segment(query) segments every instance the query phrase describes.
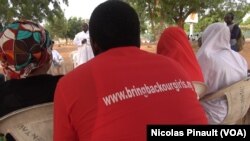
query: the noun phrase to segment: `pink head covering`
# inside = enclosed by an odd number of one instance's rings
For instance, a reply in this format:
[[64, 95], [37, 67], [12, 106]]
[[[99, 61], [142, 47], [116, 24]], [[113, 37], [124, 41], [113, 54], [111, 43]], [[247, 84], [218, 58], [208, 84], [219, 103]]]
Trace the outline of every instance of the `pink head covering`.
[[192, 81], [199, 81], [204, 82], [204, 80], [201, 69], [199, 65], [194, 52], [188, 40], [187, 36], [183, 30], [181, 28], [177, 27], [167, 27], [169, 28], [165, 29], [161, 36], [157, 46], [157, 54], [161, 54], [162, 55], [167, 56], [179, 62], [189, 75], [191, 77]]
[[23, 78], [29, 75], [33, 71], [40, 68], [47, 63], [51, 62], [51, 41], [48, 33], [44, 28], [37, 24], [31, 21], [15, 21], [5, 27], [3, 31], [0, 35], [0, 59], [5, 75], [11, 78]]

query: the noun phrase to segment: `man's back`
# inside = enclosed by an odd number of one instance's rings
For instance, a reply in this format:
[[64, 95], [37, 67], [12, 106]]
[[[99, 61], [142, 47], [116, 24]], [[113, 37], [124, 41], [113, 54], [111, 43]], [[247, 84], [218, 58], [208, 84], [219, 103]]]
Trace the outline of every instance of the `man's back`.
[[[164, 57], [142, 51], [134, 47], [123, 47], [110, 50], [101, 54], [94, 59], [81, 66], [63, 78], [57, 89], [56, 100], [57, 98], [56, 108], [61, 110], [55, 113], [55, 117], [61, 120], [60, 123], [68, 123], [64, 121], [70, 120], [69, 124], [62, 125], [61, 131], [62, 138], [67, 138], [68, 135], [78, 134], [81, 141], [86, 140], [90, 141], [101, 140], [146, 140], [146, 126], [149, 124], [207, 124], [205, 114], [198, 101], [193, 88], [184, 70], [174, 61]], [[65, 87], [68, 83], [81, 82], [76, 84], [72, 87]], [[64, 93], [70, 93], [73, 95], [64, 95]], [[76, 131], [68, 127], [74, 127]]]
[[54, 101], [54, 141], [98, 141], [102, 140], [115, 141], [142, 141], [146, 140], [146, 128], [148, 124], [206, 124], [207, 120], [204, 112], [196, 97], [193, 87], [185, 71], [178, 63], [159, 55], [146, 52], [139, 49], [140, 45], [140, 25], [138, 15], [132, 7], [123, 1], [117, 1], [111, 0], [102, 3], [92, 12], [89, 24], [89, 28], [91, 44], [95, 57], [91, 60], [75, 69], [62, 78], [57, 86]]
[[234, 14], [230, 12], [225, 15], [224, 20], [229, 28], [230, 30], [230, 39], [231, 49], [237, 52], [241, 51], [243, 48], [244, 42], [244, 38], [241, 32], [241, 30], [238, 24], [236, 24], [233, 22], [234, 18]]

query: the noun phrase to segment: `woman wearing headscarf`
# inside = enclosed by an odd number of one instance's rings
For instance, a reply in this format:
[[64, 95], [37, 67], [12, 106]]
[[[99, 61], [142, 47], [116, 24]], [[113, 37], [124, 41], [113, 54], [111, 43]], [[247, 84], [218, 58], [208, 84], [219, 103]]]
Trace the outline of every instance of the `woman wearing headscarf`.
[[57, 82], [62, 75], [54, 76], [46, 74], [51, 65], [52, 56], [51, 55], [51, 40], [47, 31], [42, 27], [38, 24], [31, 21], [16, 21], [6, 26], [0, 36], [0, 61], [7, 81], [1, 84], [0, 85], [0, 117], [18, 109], [34, 105], [53, 101], [53, 96], [55, 88]]
[[[245, 59], [238, 53], [232, 50], [230, 46], [230, 32], [228, 27], [223, 23], [215, 23], [208, 26], [205, 30], [202, 35], [202, 47], [198, 50], [197, 55], [198, 61], [201, 67], [204, 77], [205, 82], [209, 88], [205, 95], [208, 95], [234, 83], [247, 77], [247, 73], [248, 65]], [[202, 105], [203, 105], [206, 111], [210, 124], [219, 124], [223, 121], [227, 114], [227, 102], [225, 97], [223, 97], [210, 100], [206, 101], [202, 101]]]
[[179, 27], [172, 26], [165, 29], [161, 35], [161, 36], [157, 45], [157, 54], [159, 54], [170, 57], [171, 58], [178, 62], [185, 70], [190, 77], [193, 82], [202, 82], [200, 83], [195, 83], [197, 84], [201, 84], [205, 81], [204, 80], [201, 69], [198, 63], [197, 59], [190, 43], [187, 36], [183, 30]]

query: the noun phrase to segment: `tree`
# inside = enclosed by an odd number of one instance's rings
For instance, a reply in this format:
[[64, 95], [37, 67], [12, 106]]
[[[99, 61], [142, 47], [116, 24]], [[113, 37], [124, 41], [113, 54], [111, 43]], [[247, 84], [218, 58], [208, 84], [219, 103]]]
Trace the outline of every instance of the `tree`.
[[67, 19], [65, 18], [63, 13], [60, 14], [63, 14], [58, 17], [55, 15], [54, 15], [52, 20], [50, 20], [46, 21], [45, 25], [45, 29], [47, 29], [48, 30], [50, 34], [53, 39], [63, 38], [67, 38], [67, 31], [68, 27], [67, 23]]
[[245, 22], [241, 24], [241, 28], [244, 32], [244, 30], [247, 31], [247, 29], [249, 33], [250, 27], [250, 17], [248, 17]]
[[[14, 20], [15, 19], [25, 19], [32, 20], [36, 22], [41, 22], [45, 19], [49, 20], [53, 20], [53, 16], [55, 15], [59, 17], [63, 11], [62, 10], [60, 6], [60, 1], [58, 0], [0, 0], [0, 24], [5, 24], [6, 22], [10, 22]], [[68, 5], [68, 0], [63, 0], [61, 1], [67, 5]]]
[[245, 24], [249, 24], [250, 26], [250, 16], [245, 22]]
[[[220, 19], [213, 19], [219, 21], [222, 17], [223, 19], [225, 13], [229, 11], [234, 11], [236, 14], [238, 19], [242, 18], [249, 10], [250, 6], [247, 0], [209, 0], [205, 1], [201, 0], [123, 0], [129, 3], [133, 7], [134, 7], [140, 16], [140, 20], [143, 21], [150, 23], [148, 27], [152, 29], [153, 30], [157, 30], [156, 27], [163, 27], [160, 25], [167, 24], [176, 24], [181, 27], [184, 28], [184, 22], [188, 15], [194, 12], [199, 14], [203, 19], [212, 15], [219, 18]], [[152, 34], [157, 35], [153, 32], [152, 30]]]
[[208, 14], [200, 16], [200, 18], [199, 23], [195, 26], [197, 26], [196, 31], [197, 29], [197, 32], [203, 31], [209, 24], [216, 22], [224, 22], [224, 15], [229, 12], [233, 12], [235, 16], [234, 21], [234, 22], [238, 24], [242, 24], [242, 20], [245, 15], [250, 9], [250, 7], [248, 3], [247, 5], [247, 1], [241, 1], [241, 3], [225, 1], [214, 8], [210, 8]]
[[[139, 18], [141, 25], [141, 32], [144, 33], [148, 33], [153, 35], [157, 35], [159, 27], [163, 27], [158, 25], [160, 25], [159, 23], [163, 24], [165, 22], [161, 22], [160, 17], [159, 0], [125, 0], [125, 2], [127, 2], [133, 7], [134, 7], [138, 14], [140, 18]], [[153, 37], [152, 40], [156, 40], [155, 39], [156, 36], [151, 36]]]
[[68, 24], [67, 35], [66, 33], [67, 38], [74, 39], [75, 35], [82, 30], [82, 27], [83, 21], [87, 21], [82, 19], [83, 18], [71, 17], [70, 17], [68, 20]]
[[250, 25], [250, 15], [245, 21], [243, 24], [246, 25]]
[[66, 43], [68, 43], [68, 39], [69, 39], [73, 40], [75, 36], [78, 32], [82, 31], [82, 26], [83, 22], [84, 22], [88, 23], [88, 20], [86, 18], [85, 20], [81, 18], [74, 17], [70, 17], [68, 20], [65, 18], [59, 18], [56, 16], [54, 16], [52, 21], [46, 21], [45, 26], [45, 27], [50, 33], [52, 37], [53, 38], [55, 39], [62, 38], [66, 39]]

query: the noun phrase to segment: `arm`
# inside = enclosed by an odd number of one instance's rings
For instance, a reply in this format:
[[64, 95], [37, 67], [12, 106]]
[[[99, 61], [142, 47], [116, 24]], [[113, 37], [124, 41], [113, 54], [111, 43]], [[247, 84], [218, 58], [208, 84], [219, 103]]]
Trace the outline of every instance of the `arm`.
[[87, 42], [87, 38], [84, 34], [78, 33], [75, 37], [73, 41], [73, 43], [77, 46], [81, 46]]
[[64, 61], [64, 60], [61, 54], [57, 51], [58, 60], [61, 62]]
[[58, 51], [53, 49], [52, 52], [53, 60], [53, 64], [57, 66], [59, 65], [59, 67], [64, 60], [63, 58]]
[[63, 96], [64, 96], [64, 92], [62, 89], [63, 85], [60, 83], [59, 82], [55, 92], [54, 103], [54, 141], [77, 141], [76, 131], [75, 133], [74, 130], [70, 122], [70, 118], [68, 114], [66, 101]]
[[78, 34], [80, 33], [76, 34], [74, 39], [73, 42], [76, 46], [81, 46], [82, 44], [82, 39], [80, 38], [80, 34]]

